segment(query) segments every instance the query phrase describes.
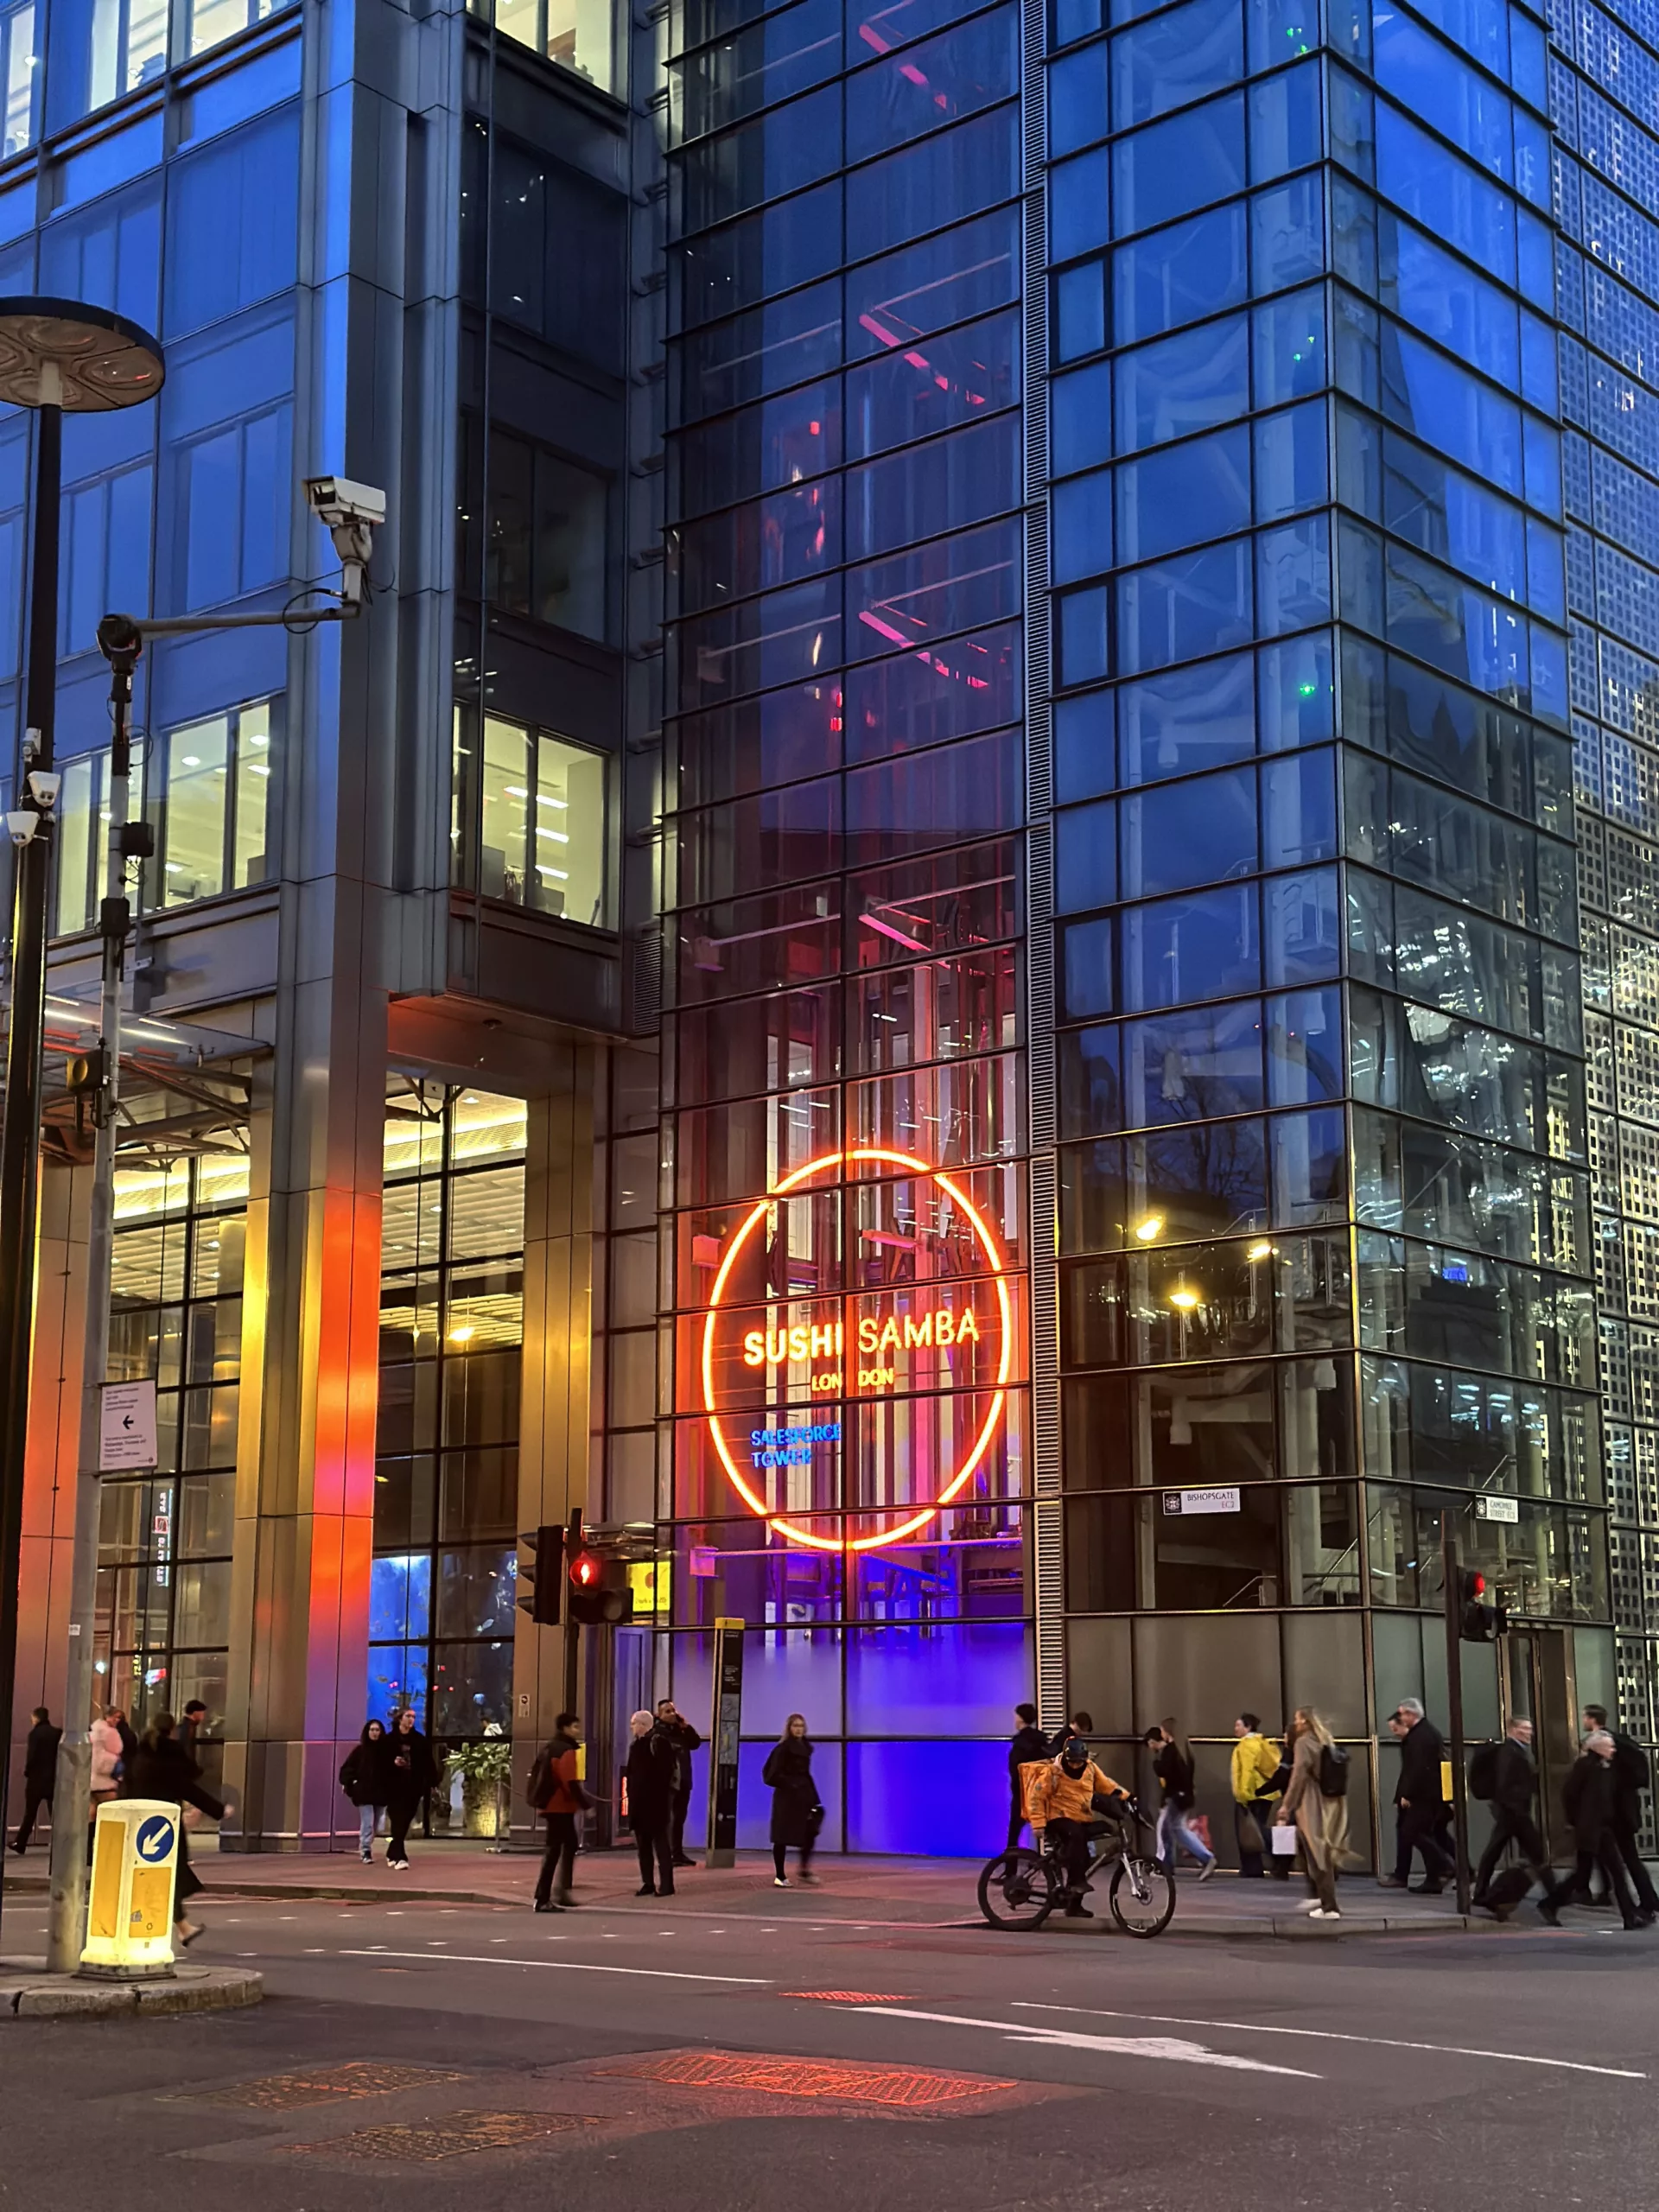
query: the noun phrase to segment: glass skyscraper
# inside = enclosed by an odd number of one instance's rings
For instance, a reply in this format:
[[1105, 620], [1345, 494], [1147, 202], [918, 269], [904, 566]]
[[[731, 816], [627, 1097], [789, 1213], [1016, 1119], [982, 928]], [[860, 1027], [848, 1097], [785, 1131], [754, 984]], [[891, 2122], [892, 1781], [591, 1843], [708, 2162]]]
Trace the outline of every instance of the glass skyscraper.
[[[1659, 15], [1578, 0], [1546, 22], [1517, 0], [683, 0], [629, 25], [586, 0], [336, 16], [91, 0], [42, 46], [29, 6], [7, 16], [0, 209], [11, 289], [80, 293], [161, 326], [169, 375], [160, 404], [67, 438], [56, 1035], [73, 1038], [101, 874], [103, 609], [281, 607], [326, 571], [296, 480], [329, 467], [389, 488], [372, 613], [350, 632], [171, 646], [147, 656], [141, 1005], [201, 1041], [190, 1091], [134, 1086], [111, 1373], [156, 1376], [171, 1415], [168, 1465], [110, 1493], [100, 1658], [130, 1703], [207, 1697], [253, 1846], [322, 1847], [348, 1821], [332, 1775], [365, 1710], [411, 1700], [444, 1744], [509, 1734], [522, 1769], [563, 1701], [563, 1646], [513, 1606], [518, 1537], [575, 1506], [630, 1536], [635, 1621], [589, 1639], [581, 1688], [601, 1782], [630, 1709], [659, 1693], [706, 1713], [716, 1622], [747, 1626], [741, 1835], [765, 1832], [759, 1764], [791, 1712], [807, 1717], [833, 1845], [965, 1853], [1001, 1840], [1012, 1706], [1078, 1712], [1121, 1773], [1148, 1723], [1173, 1716], [1196, 1744], [1199, 1801], [1226, 1836], [1233, 1719], [1315, 1704], [1354, 1751], [1355, 1833], [1385, 1847], [1398, 1699], [1446, 1714], [1442, 1521], [1509, 1609], [1509, 1636], [1463, 1651], [1470, 1736], [1533, 1715], [1552, 1792], [1592, 1700], [1651, 1745], [1659, 1719]], [[54, 1106], [36, 1408], [76, 1374], [83, 1149]], [[68, 1440], [32, 1465], [26, 1656], [49, 1703]], [[29, 423], [0, 420], [3, 694], [14, 723]]]

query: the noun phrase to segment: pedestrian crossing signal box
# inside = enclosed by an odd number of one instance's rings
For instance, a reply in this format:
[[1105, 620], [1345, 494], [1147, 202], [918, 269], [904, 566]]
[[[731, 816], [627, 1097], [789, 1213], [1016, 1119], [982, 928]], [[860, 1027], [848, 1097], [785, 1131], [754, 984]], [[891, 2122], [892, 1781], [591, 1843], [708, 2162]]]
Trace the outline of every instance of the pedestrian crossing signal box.
[[98, 1808], [91, 1872], [86, 1940], [81, 1955], [80, 1973], [101, 1978], [130, 1980], [170, 1975], [173, 1968], [172, 1924], [180, 1826], [180, 1807], [165, 1802], [133, 1799], [105, 1803]]

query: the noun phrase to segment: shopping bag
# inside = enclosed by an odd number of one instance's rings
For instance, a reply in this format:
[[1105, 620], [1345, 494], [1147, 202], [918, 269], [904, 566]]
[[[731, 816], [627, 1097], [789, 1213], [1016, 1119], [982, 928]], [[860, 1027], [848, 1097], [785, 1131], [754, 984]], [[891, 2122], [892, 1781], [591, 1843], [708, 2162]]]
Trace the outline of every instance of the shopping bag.
[[1270, 1832], [1270, 1851], [1274, 1857], [1287, 1857], [1294, 1855], [1299, 1847], [1300, 1839], [1298, 1829], [1294, 1825], [1283, 1825], [1274, 1824]]
[[1198, 1835], [1207, 1851], [1213, 1852], [1208, 1815], [1201, 1813], [1192, 1813], [1188, 1815], [1188, 1824], [1194, 1834]]

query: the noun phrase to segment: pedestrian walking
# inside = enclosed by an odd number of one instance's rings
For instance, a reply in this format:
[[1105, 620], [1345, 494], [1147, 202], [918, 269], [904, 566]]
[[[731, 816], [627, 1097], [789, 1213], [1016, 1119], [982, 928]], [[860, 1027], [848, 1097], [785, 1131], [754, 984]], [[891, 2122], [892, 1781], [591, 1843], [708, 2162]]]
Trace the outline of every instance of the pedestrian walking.
[[625, 1769], [628, 1817], [635, 1840], [640, 1873], [639, 1896], [673, 1896], [675, 1889], [671, 1832], [674, 1782], [677, 1768], [673, 1743], [650, 1711], [641, 1710], [631, 1715], [632, 1738]]
[[554, 1733], [533, 1765], [527, 1794], [531, 1808], [542, 1815], [545, 1827], [545, 1847], [534, 1895], [534, 1910], [541, 1912], [573, 1907], [576, 1903], [573, 1891], [574, 1863], [578, 1842], [578, 1816], [594, 1802], [579, 1776], [580, 1726], [577, 1713], [567, 1712], [558, 1714]]
[[1010, 1743], [1008, 1758], [1011, 1802], [1006, 1848], [1012, 1850], [1018, 1846], [1025, 1821], [1020, 1767], [1046, 1759], [1051, 1755], [1048, 1738], [1038, 1726], [1038, 1708], [1031, 1703], [1021, 1703], [1014, 1709], [1019, 1726]]
[[405, 1707], [396, 1714], [390, 1736], [385, 1783], [390, 1837], [385, 1864], [391, 1870], [404, 1871], [410, 1866], [407, 1844], [409, 1828], [425, 1796], [439, 1781], [437, 1765], [427, 1737], [418, 1729], [415, 1710]]
[[1574, 1833], [1582, 1866], [1586, 1859], [1600, 1868], [1611, 1898], [1616, 1903], [1627, 1931], [1649, 1925], [1638, 1910], [1628, 1885], [1617, 1828], [1619, 1782], [1615, 1767], [1617, 1746], [1611, 1733], [1598, 1729], [1586, 1737], [1581, 1754], [1567, 1777], [1563, 1791], [1563, 1806]]
[[1469, 1766], [1470, 1793], [1490, 1802], [1493, 1808], [1493, 1832], [1477, 1868], [1471, 1891], [1471, 1904], [1502, 1916], [1522, 1898], [1519, 1893], [1499, 1905], [1492, 1903], [1491, 1883], [1506, 1848], [1515, 1846], [1522, 1867], [1544, 1890], [1539, 1910], [1546, 1920], [1556, 1925], [1561, 1897], [1550, 1870], [1548, 1851], [1532, 1813], [1537, 1789], [1537, 1772], [1532, 1748], [1534, 1732], [1531, 1719], [1518, 1718], [1510, 1720], [1503, 1742], [1478, 1750]]
[[120, 1756], [123, 1765], [134, 1756], [138, 1747], [139, 1738], [131, 1726], [125, 1711], [118, 1707], [110, 1707], [108, 1711], [120, 1741]]
[[693, 1783], [692, 1754], [703, 1745], [700, 1733], [678, 1711], [671, 1697], [659, 1700], [657, 1708], [657, 1725], [669, 1734], [678, 1753], [679, 1764], [671, 1802], [670, 1834], [672, 1863], [676, 1868], [693, 1868], [698, 1864], [685, 1853], [683, 1838]]
[[1085, 1710], [1079, 1710], [1071, 1717], [1048, 1742], [1048, 1751], [1052, 1757], [1058, 1758], [1063, 1753], [1065, 1746], [1074, 1737], [1086, 1739], [1093, 1734], [1095, 1725], [1091, 1714]]
[[188, 1840], [192, 1811], [216, 1821], [223, 1818], [226, 1807], [203, 1786], [200, 1766], [177, 1739], [175, 1718], [168, 1712], [157, 1713], [124, 1765], [120, 1794], [128, 1798], [161, 1800], [180, 1807], [173, 1911], [174, 1933], [180, 1945], [188, 1947], [202, 1930], [188, 1919], [186, 1910], [187, 1901], [205, 1886], [191, 1865]]
[[1207, 1881], [1217, 1870], [1217, 1857], [1189, 1818], [1194, 1803], [1194, 1764], [1189, 1746], [1173, 1717], [1147, 1730], [1142, 1741], [1154, 1752], [1154, 1768], [1160, 1788], [1160, 1803], [1154, 1849], [1155, 1854], [1173, 1877], [1177, 1871], [1177, 1851], [1183, 1848], [1200, 1865], [1199, 1882]]
[[1297, 1707], [1286, 1740], [1291, 1757], [1291, 1775], [1279, 1808], [1280, 1824], [1294, 1824], [1299, 1833], [1303, 1859], [1313, 1895], [1305, 1909], [1311, 1919], [1332, 1920], [1341, 1917], [1336, 1893], [1337, 1866], [1346, 1854], [1346, 1797], [1333, 1790], [1327, 1796], [1328, 1771], [1324, 1754], [1337, 1748], [1332, 1733], [1314, 1708]]
[[1408, 1889], [1413, 1850], [1422, 1858], [1425, 1877], [1414, 1894], [1439, 1895], [1456, 1872], [1455, 1862], [1439, 1836], [1447, 1805], [1441, 1769], [1446, 1755], [1443, 1737], [1426, 1717], [1422, 1702], [1414, 1697], [1401, 1700], [1389, 1724], [1401, 1745], [1400, 1770], [1395, 1786], [1397, 1854], [1393, 1875], [1381, 1878], [1381, 1886]]
[[1281, 1793], [1277, 1780], [1281, 1755], [1278, 1744], [1262, 1734], [1259, 1715], [1247, 1712], [1240, 1714], [1234, 1722], [1235, 1741], [1230, 1761], [1230, 1777], [1241, 1878], [1263, 1878], [1273, 1804]]
[[791, 1713], [783, 1736], [767, 1755], [761, 1779], [773, 1792], [770, 1831], [774, 1866], [774, 1887], [789, 1886], [785, 1868], [785, 1853], [791, 1847], [798, 1853], [798, 1879], [810, 1885], [817, 1880], [810, 1870], [810, 1863], [825, 1812], [811, 1771], [812, 1746], [803, 1714]]
[[372, 1863], [372, 1841], [389, 1798], [391, 1746], [384, 1724], [376, 1718], [367, 1720], [358, 1742], [339, 1770], [339, 1783], [359, 1813], [360, 1854], [364, 1864]]
[[58, 1749], [63, 1731], [51, 1725], [48, 1709], [43, 1706], [32, 1709], [31, 1726], [25, 1741], [23, 1775], [23, 1808], [17, 1830], [10, 1847], [19, 1857], [26, 1851], [41, 1807], [50, 1810], [54, 1796]]
[[1659, 1897], [1642, 1858], [1637, 1839], [1643, 1822], [1642, 1796], [1649, 1785], [1650, 1773], [1647, 1755], [1627, 1732], [1609, 1725], [1606, 1707], [1592, 1703], [1582, 1709], [1586, 1732], [1603, 1731], [1611, 1736], [1614, 1744], [1613, 1771], [1617, 1786], [1612, 1832], [1629, 1878], [1639, 1913], [1649, 1925], [1659, 1916]]
[[92, 1722], [89, 1732], [91, 1748], [90, 1788], [91, 1817], [95, 1827], [98, 1806], [113, 1800], [118, 1794], [123, 1755], [121, 1736], [116, 1726], [117, 1708], [106, 1707], [103, 1714]]

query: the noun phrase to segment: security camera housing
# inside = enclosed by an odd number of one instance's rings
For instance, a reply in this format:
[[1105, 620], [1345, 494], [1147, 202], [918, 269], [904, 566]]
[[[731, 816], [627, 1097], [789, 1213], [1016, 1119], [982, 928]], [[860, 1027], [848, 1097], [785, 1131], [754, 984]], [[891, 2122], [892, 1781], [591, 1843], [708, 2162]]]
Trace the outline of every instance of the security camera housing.
[[20, 848], [30, 843], [42, 817], [32, 808], [8, 811], [5, 816], [7, 832], [13, 845]]
[[26, 778], [29, 791], [40, 809], [48, 813], [54, 808], [61, 785], [61, 776], [56, 772], [45, 771], [30, 771]]
[[331, 530], [346, 524], [365, 524], [373, 528], [385, 521], [386, 497], [384, 491], [334, 475], [305, 480], [307, 499], [320, 520]]

